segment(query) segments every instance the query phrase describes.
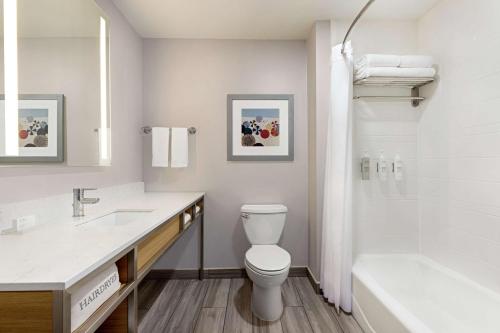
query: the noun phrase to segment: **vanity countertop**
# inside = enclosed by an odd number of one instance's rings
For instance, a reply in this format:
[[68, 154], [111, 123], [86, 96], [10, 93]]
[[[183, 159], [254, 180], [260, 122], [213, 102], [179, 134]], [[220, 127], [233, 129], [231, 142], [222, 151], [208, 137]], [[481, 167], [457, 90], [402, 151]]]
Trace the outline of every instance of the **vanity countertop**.
[[[0, 291], [27, 290], [60, 290], [68, 288], [136, 242], [167, 220], [182, 212], [184, 208], [194, 203], [205, 194], [201, 192], [145, 192], [116, 203], [112, 210], [108, 207], [97, 213], [81, 218], [67, 218], [40, 225], [18, 234], [0, 235]], [[135, 221], [121, 225], [107, 225], [94, 222], [89, 223], [85, 222], [118, 210], [154, 210]]]

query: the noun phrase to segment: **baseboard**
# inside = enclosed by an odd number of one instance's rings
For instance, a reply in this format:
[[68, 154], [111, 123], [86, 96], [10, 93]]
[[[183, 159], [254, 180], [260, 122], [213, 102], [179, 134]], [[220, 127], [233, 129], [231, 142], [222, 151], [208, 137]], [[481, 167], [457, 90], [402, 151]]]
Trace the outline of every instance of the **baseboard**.
[[[190, 269], [186, 270], [164, 269], [153, 269], [144, 279], [197, 279], [199, 276], [199, 270], [194, 270]], [[248, 277], [244, 268], [216, 268], [214, 269], [205, 269], [203, 272], [203, 277], [208, 279], [225, 278], [243, 278]], [[309, 277], [308, 268], [306, 267], [291, 267], [289, 273], [289, 277]]]
[[316, 293], [317, 294], [321, 294], [321, 292], [320, 283], [316, 280], [309, 267], [307, 267], [307, 276], [310, 283]]

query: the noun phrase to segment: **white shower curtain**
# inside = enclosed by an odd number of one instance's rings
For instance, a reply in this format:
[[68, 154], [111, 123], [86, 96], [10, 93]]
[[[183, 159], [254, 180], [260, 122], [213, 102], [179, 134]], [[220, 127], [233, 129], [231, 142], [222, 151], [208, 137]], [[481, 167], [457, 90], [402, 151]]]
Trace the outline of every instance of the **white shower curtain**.
[[353, 63], [351, 43], [347, 42], [345, 49], [345, 54], [341, 53], [342, 44], [332, 48], [331, 81], [331, 108], [329, 112], [325, 174], [322, 232], [321, 273], [320, 281], [323, 292], [328, 301], [335, 304], [337, 311], [341, 308], [347, 312], [351, 312], [352, 299], [351, 292], [352, 246], [352, 113]]

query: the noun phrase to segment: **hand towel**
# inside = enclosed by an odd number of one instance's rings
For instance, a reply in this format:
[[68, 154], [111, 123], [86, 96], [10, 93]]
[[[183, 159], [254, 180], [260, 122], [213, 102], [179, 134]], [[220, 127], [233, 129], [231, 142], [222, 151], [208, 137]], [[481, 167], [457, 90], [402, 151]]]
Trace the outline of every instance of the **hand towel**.
[[169, 167], [169, 143], [170, 137], [169, 139], [170, 130], [169, 128], [153, 127], [152, 130], [152, 167]]
[[356, 62], [356, 67], [398, 67], [401, 61], [400, 56], [396, 55], [376, 54], [367, 54], [360, 58]]
[[201, 210], [201, 207], [197, 205], [195, 207], [195, 212], [196, 216]]
[[172, 168], [179, 168], [188, 166], [188, 133], [187, 128], [172, 128], [171, 165]]
[[432, 78], [435, 76], [436, 72], [434, 68], [403, 68], [381, 67], [371, 67], [373, 68], [368, 68], [357, 70], [355, 74], [355, 79], [361, 79], [371, 77], [391, 77], [414, 78]]
[[401, 60], [400, 67], [403, 68], [430, 68], [434, 65], [434, 61], [432, 56], [412, 55], [403, 55], [405, 56], [401, 56]]
[[73, 331], [86, 321], [96, 310], [120, 288], [121, 284], [119, 280], [119, 276], [117, 266], [113, 264], [71, 293], [71, 331]]
[[191, 214], [187, 213], [184, 213], [183, 224], [185, 226], [190, 223], [192, 219]]

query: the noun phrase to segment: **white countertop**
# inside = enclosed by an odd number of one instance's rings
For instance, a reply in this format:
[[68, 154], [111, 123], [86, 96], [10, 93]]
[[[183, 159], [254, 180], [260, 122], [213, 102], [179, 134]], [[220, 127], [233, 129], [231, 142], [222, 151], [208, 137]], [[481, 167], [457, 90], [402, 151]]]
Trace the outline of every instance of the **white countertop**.
[[[54, 290], [67, 289], [100, 266], [136, 242], [142, 237], [201, 198], [205, 194], [201, 192], [147, 192], [139, 194], [135, 194], [131, 197], [115, 203], [113, 208], [108, 207], [83, 218], [60, 218], [50, 223], [42, 224], [18, 234], [6, 235], [0, 235], [0, 291], [17, 290]], [[124, 225], [112, 226], [101, 225], [96, 222], [79, 224], [118, 210], [131, 210], [129, 209], [148, 210], [155, 210], [149, 214], [142, 216], [137, 220]]]

